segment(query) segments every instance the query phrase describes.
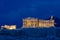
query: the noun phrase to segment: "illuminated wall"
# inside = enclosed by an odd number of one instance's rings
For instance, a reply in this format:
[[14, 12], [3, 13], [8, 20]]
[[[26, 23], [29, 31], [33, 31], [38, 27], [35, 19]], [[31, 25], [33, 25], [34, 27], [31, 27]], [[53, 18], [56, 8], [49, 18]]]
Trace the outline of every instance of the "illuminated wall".
[[10, 25], [12, 26], [6, 25], [2, 26], [1, 25], [1, 29], [8, 29], [13, 30], [11, 29], [16, 29], [16, 25]]
[[33, 28], [38, 26], [38, 21], [37, 23], [38, 19], [32, 18], [25, 18], [27, 19], [23, 19], [23, 27], [26, 28], [24, 27], [29, 28]]
[[54, 20], [39, 20], [39, 27], [54, 27]]

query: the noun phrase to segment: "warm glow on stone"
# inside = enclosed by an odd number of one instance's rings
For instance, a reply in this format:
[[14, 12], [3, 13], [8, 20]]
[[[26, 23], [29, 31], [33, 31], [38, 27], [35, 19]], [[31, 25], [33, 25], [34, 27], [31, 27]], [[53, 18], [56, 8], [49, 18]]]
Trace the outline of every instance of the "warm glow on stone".
[[30, 17], [23, 19], [23, 28], [31, 28], [42, 27], [54, 27], [54, 23], [55, 25], [53, 18], [53, 17], [52, 15], [50, 20], [45, 20], [33, 18]]
[[16, 29], [16, 25], [10, 25], [12, 26], [6, 25], [0, 27], [3, 29], [12, 29], [10, 30], [15, 29]]

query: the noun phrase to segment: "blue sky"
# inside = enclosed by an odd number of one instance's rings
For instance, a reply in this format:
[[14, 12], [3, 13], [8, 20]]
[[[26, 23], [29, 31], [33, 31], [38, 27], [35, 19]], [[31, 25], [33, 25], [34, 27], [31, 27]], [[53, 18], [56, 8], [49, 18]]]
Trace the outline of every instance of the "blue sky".
[[22, 19], [26, 17], [35, 17], [45, 19], [45, 18], [49, 18], [51, 15], [56, 16], [60, 18], [60, 0], [0, 0], [0, 25], [4, 25], [7, 24], [11, 25], [15, 24], [19, 26], [22, 26]]

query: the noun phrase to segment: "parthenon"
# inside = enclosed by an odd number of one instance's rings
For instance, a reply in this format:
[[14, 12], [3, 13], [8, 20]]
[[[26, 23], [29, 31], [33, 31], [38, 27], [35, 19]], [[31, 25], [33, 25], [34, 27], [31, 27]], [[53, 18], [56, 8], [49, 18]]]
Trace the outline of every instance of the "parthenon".
[[54, 27], [55, 22], [54, 21], [53, 16], [51, 16], [49, 20], [45, 20], [36, 18], [30, 18], [32, 17], [24, 18], [23, 21], [23, 28], [34, 28], [47, 27]]

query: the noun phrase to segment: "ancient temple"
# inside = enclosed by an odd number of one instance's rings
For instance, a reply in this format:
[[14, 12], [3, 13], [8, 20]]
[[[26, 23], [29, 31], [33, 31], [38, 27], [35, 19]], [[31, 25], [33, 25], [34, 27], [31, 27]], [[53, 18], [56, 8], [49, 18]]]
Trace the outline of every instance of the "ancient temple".
[[32, 18], [30, 17], [23, 19], [23, 28], [34, 28], [47, 27], [54, 27], [55, 21], [54, 23], [53, 16], [50, 16], [52, 17], [48, 20], [45, 20], [36, 18]]

